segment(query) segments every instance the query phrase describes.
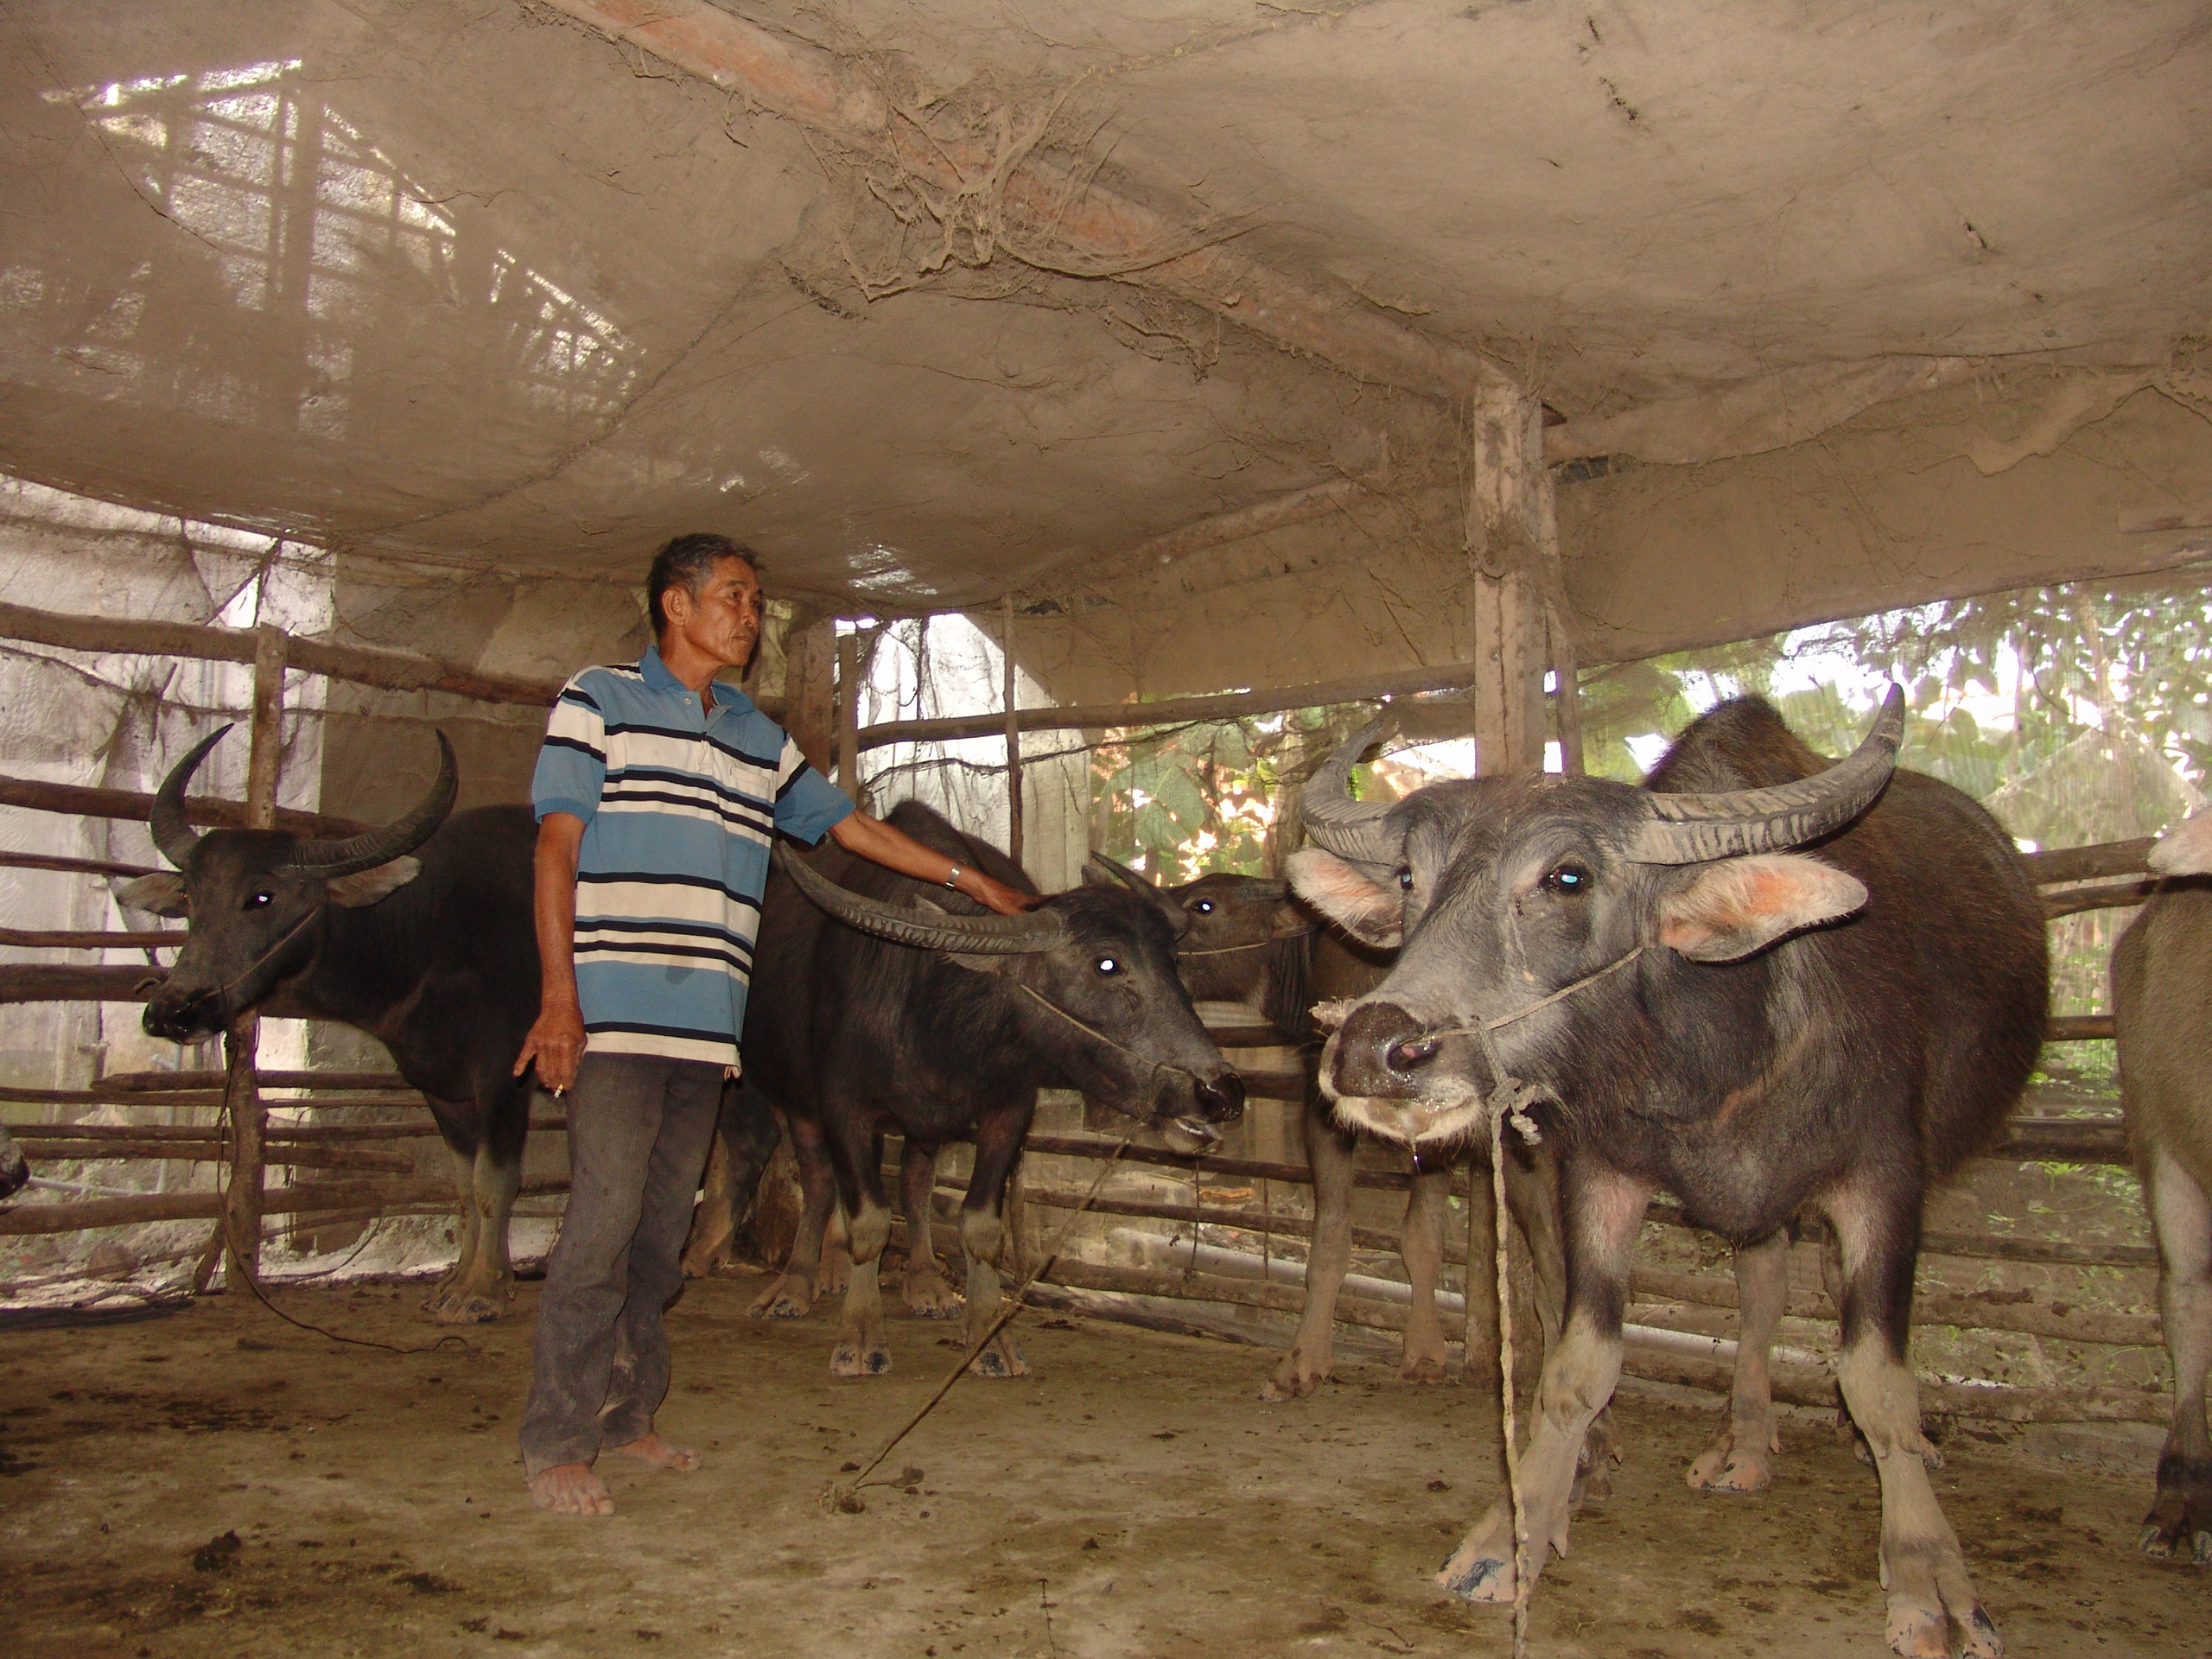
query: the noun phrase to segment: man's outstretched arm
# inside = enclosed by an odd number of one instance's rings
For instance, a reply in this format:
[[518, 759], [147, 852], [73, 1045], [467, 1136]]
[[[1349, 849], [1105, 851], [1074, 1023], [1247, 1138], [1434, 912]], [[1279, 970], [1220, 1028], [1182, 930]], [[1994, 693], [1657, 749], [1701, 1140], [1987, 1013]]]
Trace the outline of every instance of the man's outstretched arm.
[[1002, 915], [1016, 915], [1042, 901], [1038, 896], [1022, 893], [970, 867], [961, 865], [887, 824], [856, 810], [834, 824], [828, 833], [846, 850], [903, 874], [937, 885], [944, 885], [950, 874], [958, 868], [956, 889]]

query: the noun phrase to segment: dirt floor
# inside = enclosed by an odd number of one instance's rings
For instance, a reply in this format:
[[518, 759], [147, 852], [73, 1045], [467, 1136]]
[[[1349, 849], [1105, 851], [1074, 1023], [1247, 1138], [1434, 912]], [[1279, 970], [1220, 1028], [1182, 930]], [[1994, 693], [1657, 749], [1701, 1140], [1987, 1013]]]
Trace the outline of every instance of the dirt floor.
[[[437, 1351], [397, 1355], [302, 1332], [235, 1295], [136, 1325], [0, 1333], [0, 1643], [16, 1656], [791, 1654], [878, 1658], [1506, 1652], [1508, 1618], [1443, 1598], [1427, 1577], [1494, 1491], [1495, 1403], [1483, 1389], [1405, 1386], [1387, 1368], [1351, 1364], [1313, 1401], [1262, 1408], [1254, 1395], [1273, 1358], [1264, 1350], [1027, 1312], [1020, 1325], [1033, 1378], [963, 1383], [892, 1459], [857, 1516], [825, 1513], [823, 1488], [923, 1400], [951, 1359], [945, 1326], [895, 1319], [892, 1377], [833, 1382], [825, 1368], [833, 1319], [769, 1325], [744, 1317], [754, 1279], [695, 1282], [671, 1313], [678, 1377], [661, 1427], [709, 1452], [693, 1477], [610, 1470], [620, 1514], [607, 1522], [553, 1522], [527, 1506], [514, 1450], [536, 1287], [525, 1287], [513, 1318]], [[1795, 1427], [1776, 1491], [1750, 1500], [1697, 1497], [1681, 1478], [1710, 1420], [1649, 1399], [1620, 1407], [1629, 1458], [1611, 1501], [1578, 1518], [1574, 1556], [1546, 1573], [1534, 1606], [1539, 1656], [1880, 1655], [1875, 1478], [1823, 1431]], [[2205, 1573], [2146, 1561], [2133, 1548], [2149, 1478], [2053, 1464], [1955, 1439], [1939, 1488], [2013, 1655], [2204, 1653]], [[353, 1335], [411, 1346], [436, 1338], [416, 1314], [416, 1286], [283, 1291], [286, 1311]]]

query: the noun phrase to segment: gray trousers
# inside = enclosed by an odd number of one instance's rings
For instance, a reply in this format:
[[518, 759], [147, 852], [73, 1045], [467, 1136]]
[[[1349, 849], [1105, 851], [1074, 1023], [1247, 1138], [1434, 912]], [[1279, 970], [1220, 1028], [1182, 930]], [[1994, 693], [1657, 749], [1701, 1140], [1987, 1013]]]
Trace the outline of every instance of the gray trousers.
[[603, 1446], [624, 1446], [650, 1433], [670, 1380], [670, 1357], [663, 1313], [682, 1284], [680, 1257], [717, 1118], [723, 1068], [712, 1063], [586, 1052], [567, 1098], [571, 1189], [559, 1237], [550, 1256], [535, 1332], [533, 1376], [518, 1436], [527, 1478], [556, 1465], [592, 1462]]

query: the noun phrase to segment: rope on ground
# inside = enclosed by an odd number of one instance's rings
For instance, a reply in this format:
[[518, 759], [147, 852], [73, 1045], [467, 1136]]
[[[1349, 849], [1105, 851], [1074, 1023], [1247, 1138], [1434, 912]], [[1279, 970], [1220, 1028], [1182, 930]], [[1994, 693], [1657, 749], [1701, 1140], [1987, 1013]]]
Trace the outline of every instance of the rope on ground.
[[1520, 1474], [1516, 1411], [1516, 1368], [1511, 1291], [1510, 1282], [1509, 1224], [1504, 1168], [1505, 1149], [1503, 1137], [1506, 1114], [1499, 1111], [1491, 1116], [1491, 1171], [1501, 1379], [1502, 1427], [1515, 1542], [1513, 1659], [1525, 1659], [1528, 1652], [1528, 1604], [1531, 1589], [1525, 1507]]
[[969, 1345], [932, 1394], [849, 1480], [831, 1482], [822, 1495], [823, 1506], [832, 1513], [861, 1513], [866, 1506], [857, 1494], [868, 1478], [930, 1414], [968, 1370], [970, 1364], [1024, 1308], [1026, 1294], [1053, 1263], [1077, 1221], [1098, 1195], [1131, 1138], [1126, 1136], [1110, 1151], [1079, 1205], [1068, 1215], [1048, 1247], [985, 1331]]

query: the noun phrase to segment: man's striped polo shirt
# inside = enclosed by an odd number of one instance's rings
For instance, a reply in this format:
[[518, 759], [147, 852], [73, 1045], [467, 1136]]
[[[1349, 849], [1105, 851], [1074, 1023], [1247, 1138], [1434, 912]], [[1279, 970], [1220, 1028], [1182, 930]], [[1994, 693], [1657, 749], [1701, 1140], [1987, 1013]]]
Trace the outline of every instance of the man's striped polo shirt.
[[855, 809], [851, 802], [806, 763], [795, 743], [735, 688], [714, 683], [710, 713], [650, 648], [638, 664], [586, 668], [566, 683], [552, 713], [531, 785], [536, 815], [568, 812], [586, 823], [580, 851], [575, 943], [577, 986], [590, 1050], [735, 1065], [773, 833], [779, 830], [810, 845]]

